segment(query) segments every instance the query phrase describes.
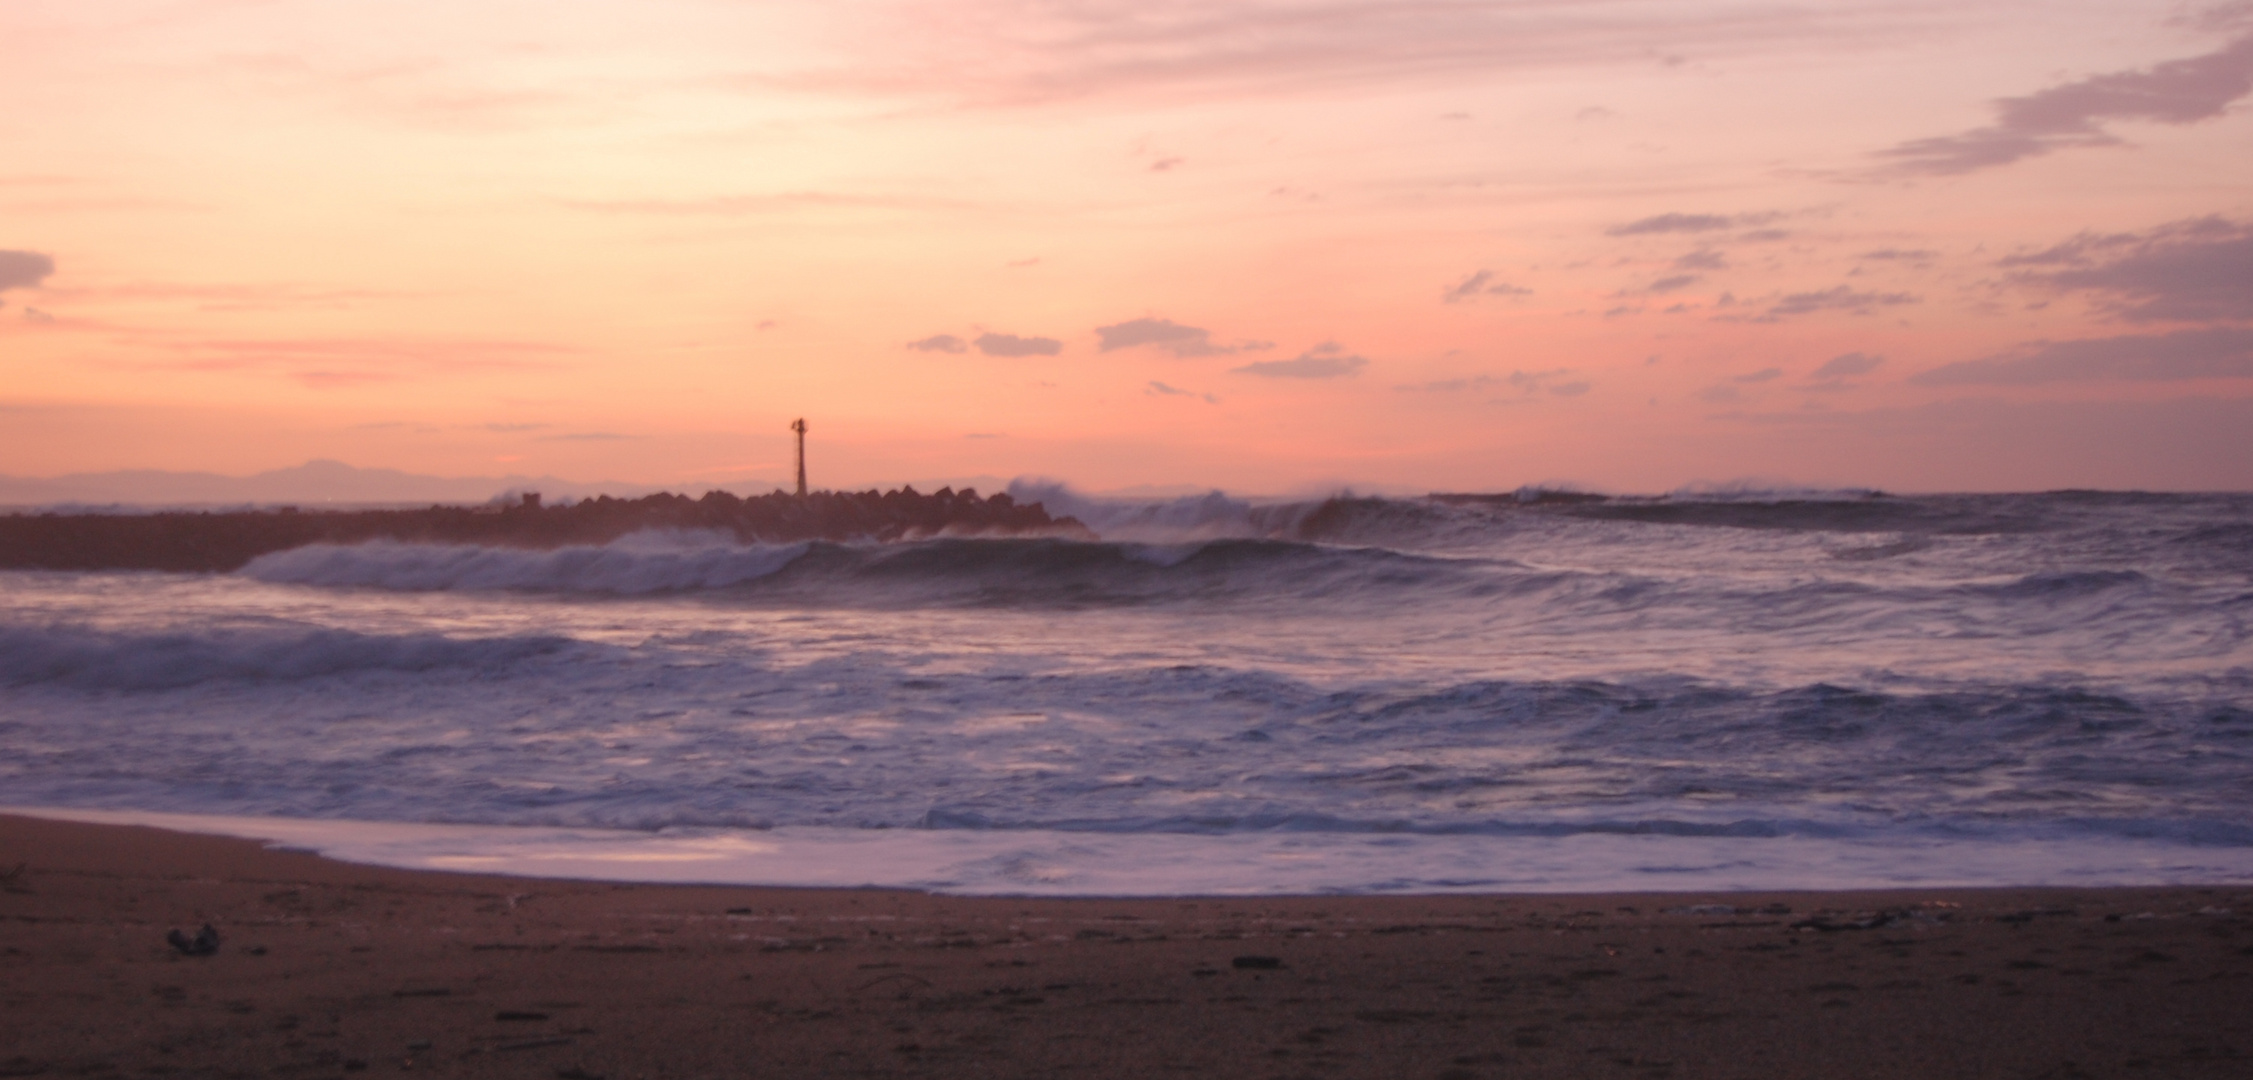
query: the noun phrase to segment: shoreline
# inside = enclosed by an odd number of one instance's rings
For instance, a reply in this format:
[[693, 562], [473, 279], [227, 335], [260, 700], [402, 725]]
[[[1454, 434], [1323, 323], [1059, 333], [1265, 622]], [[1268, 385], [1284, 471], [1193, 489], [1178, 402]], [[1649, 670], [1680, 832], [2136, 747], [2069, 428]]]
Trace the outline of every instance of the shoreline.
[[1708, 837], [1602, 832], [1541, 836], [1256, 831], [1208, 834], [1033, 830], [818, 827], [624, 829], [591, 827], [443, 824], [0, 805], [0, 814], [241, 838], [363, 865], [544, 879], [738, 887], [887, 888], [954, 896], [1165, 899], [1344, 896], [1692, 894], [2067, 887], [2230, 886], [2253, 882], [2253, 849], [2098, 839], [1850, 839], [1807, 837]]
[[[369, 867], [224, 837], [0, 814], [0, 989], [16, 1032], [0, 1061], [7, 1075], [170, 1072], [218, 1076], [257, 1070], [627, 1078], [664, 1075], [1139, 1076], [1219, 1069], [1259, 1076], [1917, 1076], [2240, 1075], [2253, 1048], [2241, 1021], [2253, 999], [2253, 885], [1682, 893], [1136, 898], [954, 897], [896, 890], [627, 884]], [[221, 939], [213, 955], [188, 956], [164, 941], [209, 923]]]

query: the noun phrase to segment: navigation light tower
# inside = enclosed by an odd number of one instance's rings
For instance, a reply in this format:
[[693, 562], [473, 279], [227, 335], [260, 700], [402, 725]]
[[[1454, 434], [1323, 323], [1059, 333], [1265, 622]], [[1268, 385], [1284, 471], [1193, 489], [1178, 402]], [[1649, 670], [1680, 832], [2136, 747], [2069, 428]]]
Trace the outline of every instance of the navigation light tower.
[[791, 429], [796, 435], [796, 467], [797, 495], [803, 497], [808, 494], [805, 461], [805, 437], [807, 426], [803, 417], [792, 422]]

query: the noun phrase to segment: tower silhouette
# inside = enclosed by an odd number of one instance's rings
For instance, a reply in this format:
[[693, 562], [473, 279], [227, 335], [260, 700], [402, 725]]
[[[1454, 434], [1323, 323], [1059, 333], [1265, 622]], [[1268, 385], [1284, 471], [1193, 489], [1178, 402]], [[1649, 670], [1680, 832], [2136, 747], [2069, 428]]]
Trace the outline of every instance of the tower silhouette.
[[803, 417], [792, 422], [791, 429], [796, 435], [796, 488], [798, 496], [803, 497], [808, 495], [805, 460], [805, 437], [807, 426]]

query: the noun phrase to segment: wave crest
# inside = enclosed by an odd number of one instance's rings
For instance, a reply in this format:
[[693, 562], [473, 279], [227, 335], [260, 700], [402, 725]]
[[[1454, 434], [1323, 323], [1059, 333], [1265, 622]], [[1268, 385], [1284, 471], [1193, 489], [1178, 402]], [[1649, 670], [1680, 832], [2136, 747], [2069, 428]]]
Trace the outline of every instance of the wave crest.
[[1058, 539], [942, 539], [859, 545], [818, 542], [782, 545], [740, 544], [722, 533], [638, 533], [606, 545], [541, 550], [378, 541], [357, 545], [317, 545], [261, 556], [241, 573], [272, 584], [416, 591], [503, 590], [622, 595], [721, 590], [747, 591], [795, 600], [892, 605], [955, 604], [1041, 607], [1132, 604], [1184, 600], [1349, 597], [1380, 602], [1433, 587], [1468, 584], [1464, 576], [1526, 568], [1504, 560], [1450, 560], [1374, 548], [1336, 547], [1284, 540], [1238, 539], [1162, 544], [1095, 542]]
[[499, 590], [589, 592], [629, 595], [682, 590], [723, 588], [768, 577], [805, 554], [809, 544], [740, 544], [727, 534], [697, 531], [638, 532], [606, 545], [580, 545], [544, 550], [450, 544], [416, 544], [382, 539], [358, 545], [314, 545], [260, 556], [242, 570], [245, 577], [276, 584], [377, 588], [404, 591]]

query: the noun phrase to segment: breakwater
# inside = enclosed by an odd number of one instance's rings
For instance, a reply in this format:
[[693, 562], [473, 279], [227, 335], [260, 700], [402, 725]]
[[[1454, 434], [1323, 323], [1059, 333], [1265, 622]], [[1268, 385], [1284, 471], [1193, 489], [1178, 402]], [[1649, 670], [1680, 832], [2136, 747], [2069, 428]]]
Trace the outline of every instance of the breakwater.
[[541, 505], [535, 496], [507, 506], [433, 506], [421, 509], [306, 511], [289, 508], [219, 512], [163, 512], [147, 514], [20, 514], [0, 517], [0, 568], [68, 570], [134, 569], [221, 572], [236, 570], [261, 555], [313, 544], [351, 544], [375, 540], [536, 548], [606, 543], [637, 531], [663, 529], [728, 531], [747, 542], [898, 540], [940, 536], [1053, 535], [1092, 538], [1073, 517], [1051, 517], [1039, 502], [1019, 503], [1004, 492], [982, 497], [974, 490], [921, 493], [905, 486], [895, 491], [775, 493], [747, 498], [716, 490], [698, 498], [668, 492], [636, 499], [596, 498], [565, 505]]

